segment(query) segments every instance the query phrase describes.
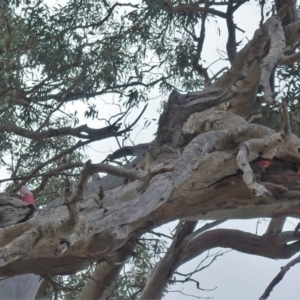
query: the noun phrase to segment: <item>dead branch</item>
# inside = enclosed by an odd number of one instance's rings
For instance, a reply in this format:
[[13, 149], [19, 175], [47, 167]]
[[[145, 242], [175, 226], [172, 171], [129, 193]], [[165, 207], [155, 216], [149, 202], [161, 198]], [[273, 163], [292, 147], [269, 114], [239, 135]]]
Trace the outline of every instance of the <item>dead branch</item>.
[[83, 139], [95, 139], [99, 140], [104, 139], [110, 137], [120, 129], [120, 125], [111, 125], [104, 128], [96, 129], [91, 128], [86, 125], [83, 125], [75, 128], [69, 127], [65, 127], [56, 129], [52, 129], [46, 130], [41, 132], [28, 130], [18, 126], [14, 124], [6, 124], [0, 126], [0, 133], [9, 132], [16, 134], [23, 137], [35, 140], [41, 140], [61, 136], [72, 136]]
[[270, 294], [274, 288], [283, 278], [290, 268], [299, 263], [300, 263], [300, 255], [298, 256], [283, 267], [282, 266], [280, 271], [271, 282], [266, 289], [263, 294], [259, 299], [260, 300], [266, 300], [270, 295]]

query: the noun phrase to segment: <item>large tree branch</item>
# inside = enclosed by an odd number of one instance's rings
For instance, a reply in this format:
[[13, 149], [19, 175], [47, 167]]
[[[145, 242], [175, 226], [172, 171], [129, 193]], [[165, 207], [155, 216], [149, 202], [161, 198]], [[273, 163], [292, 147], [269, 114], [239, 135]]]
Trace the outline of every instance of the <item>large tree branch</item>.
[[69, 127], [64, 127], [55, 129], [51, 129], [40, 132], [25, 129], [14, 124], [6, 124], [0, 126], [0, 133], [10, 132], [23, 137], [35, 140], [41, 140], [54, 137], [63, 136], [72, 136], [83, 139], [95, 139], [99, 140], [104, 139], [110, 137], [119, 130], [120, 126], [116, 124], [105, 127], [104, 128], [96, 129], [91, 128], [86, 125], [83, 125], [75, 128]]
[[[264, 235], [260, 236], [239, 230], [227, 229], [216, 229], [205, 232], [192, 240], [190, 242], [183, 250], [185, 257], [181, 263], [184, 263], [199, 255], [205, 251], [216, 247], [229, 248], [245, 253], [257, 255], [275, 259], [288, 258], [292, 256], [300, 250], [300, 238], [294, 236], [294, 232], [285, 232], [272, 235]], [[291, 244], [286, 244], [290, 242], [294, 242]]]
[[147, 299], [160, 299], [164, 290], [166, 283], [170, 276], [172, 267], [177, 266], [179, 262], [180, 258], [180, 252], [181, 246], [187, 236], [192, 232], [197, 224], [197, 222], [179, 222], [176, 232], [171, 245], [163, 259], [157, 264], [148, 277], [146, 285], [141, 294], [140, 300]]

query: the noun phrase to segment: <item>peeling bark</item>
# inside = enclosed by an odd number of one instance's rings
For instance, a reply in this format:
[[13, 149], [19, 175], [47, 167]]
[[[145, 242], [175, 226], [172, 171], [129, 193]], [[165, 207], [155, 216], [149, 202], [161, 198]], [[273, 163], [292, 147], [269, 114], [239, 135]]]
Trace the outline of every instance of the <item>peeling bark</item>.
[[[300, 139], [291, 132], [287, 110], [283, 107], [283, 131], [279, 133], [258, 124], [249, 124], [244, 118], [253, 112], [259, 86], [263, 87], [265, 101], [275, 100], [268, 80], [279, 63], [291, 64], [299, 59], [298, 55], [286, 53], [299, 39], [299, 22], [294, 18], [295, 22], [284, 27], [279, 16], [272, 16], [256, 31], [252, 40], [238, 53], [231, 50], [232, 67], [214, 83], [202, 91], [182, 94], [174, 90], [170, 95], [160, 119], [156, 138], [150, 146], [120, 151], [107, 159], [134, 154], [139, 156], [134, 164], [122, 170], [106, 164], [92, 164], [88, 162], [84, 167], [74, 193], [63, 195], [36, 214], [32, 214], [32, 208], [15, 197], [1, 194], [0, 217], [0, 276], [11, 276], [30, 273], [44, 275], [71, 274], [86, 268], [91, 262], [100, 261], [93, 278], [101, 284], [90, 281], [79, 296], [88, 299], [100, 299], [108, 295], [121, 267], [129, 256], [137, 238], [151, 229], [177, 219], [186, 221], [178, 230], [175, 239], [165, 258], [155, 267], [140, 299], [160, 298], [168, 280], [178, 266], [209, 249], [216, 247], [223, 247], [276, 259], [290, 257], [300, 250], [299, 239], [291, 232], [281, 232], [286, 216], [300, 217], [300, 176], [298, 169], [300, 162]], [[260, 236], [235, 230], [218, 229], [193, 232], [197, 220], [215, 220], [216, 224], [226, 219], [246, 219], [260, 217], [274, 218], [265, 234]], [[163, 1], [164, 9], [169, 13], [204, 12], [196, 5], [174, 5], [169, 1]], [[105, 178], [88, 183], [88, 177], [99, 171], [110, 174]], [[260, 162], [265, 159], [273, 162], [262, 170]], [[61, 129], [60, 134], [66, 130], [75, 134], [82, 134], [76, 129]], [[114, 176], [132, 179], [127, 184]], [[205, 14], [219, 14], [214, 10], [207, 8]], [[94, 134], [90, 129], [84, 127], [85, 133]], [[12, 126], [7, 130], [19, 130]], [[33, 134], [26, 131], [23, 135]]]

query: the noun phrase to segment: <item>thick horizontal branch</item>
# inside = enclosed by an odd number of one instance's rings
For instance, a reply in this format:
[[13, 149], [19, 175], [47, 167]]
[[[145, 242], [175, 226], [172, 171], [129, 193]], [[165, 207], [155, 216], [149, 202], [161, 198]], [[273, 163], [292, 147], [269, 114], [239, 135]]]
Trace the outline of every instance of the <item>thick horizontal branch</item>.
[[119, 130], [120, 126], [118, 125], [114, 125], [108, 126], [104, 128], [96, 129], [91, 128], [86, 125], [84, 125], [74, 128], [70, 127], [66, 127], [55, 129], [51, 129], [40, 132], [28, 130], [18, 126], [14, 124], [6, 124], [0, 126], [0, 133], [9, 132], [16, 134], [23, 137], [35, 140], [41, 140], [54, 137], [63, 136], [72, 136], [83, 139], [104, 139], [112, 136], [110, 135], [115, 133]]
[[[222, 222], [216, 222], [209, 223], [207, 228], [200, 228], [197, 233], [193, 232], [196, 222], [186, 222], [183, 226], [178, 229], [172, 244], [165, 255], [154, 268], [148, 278], [147, 283], [140, 299], [160, 299], [167, 283], [178, 267], [195, 257], [200, 255], [206, 251], [217, 247], [230, 248], [241, 252], [274, 258], [281, 258], [281, 256], [291, 256], [300, 249], [300, 237], [295, 239], [294, 232], [289, 232], [274, 234], [267, 234], [260, 236], [238, 230], [228, 229], [216, 229], [200, 233]], [[288, 249], [289, 247], [286, 243], [294, 240], [292, 249]]]
[[276, 234], [268, 234], [260, 236], [239, 230], [229, 229], [215, 229], [206, 232], [192, 239], [183, 251], [185, 256], [184, 263], [199, 255], [205, 251], [216, 247], [229, 248], [245, 253], [249, 254], [262, 256], [274, 259], [285, 259], [291, 257], [300, 250], [300, 237], [295, 236], [294, 231], [289, 231]]

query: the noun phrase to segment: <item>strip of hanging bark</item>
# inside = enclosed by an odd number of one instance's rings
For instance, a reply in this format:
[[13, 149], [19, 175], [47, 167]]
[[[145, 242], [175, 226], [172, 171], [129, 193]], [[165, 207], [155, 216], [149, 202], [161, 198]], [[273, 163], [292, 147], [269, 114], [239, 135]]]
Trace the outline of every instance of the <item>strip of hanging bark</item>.
[[[246, 184], [251, 191], [255, 196], [270, 196], [271, 192], [265, 188], [265, 186], [256, 182], [254, 177], [253, 172], [248, 161], [248, 157], [250, 153], [250, 152], [246, 144], [243, 144], [240, 149], [237, 158], [237, 162], [240, 168], [243, 172], [243, 179]], [[252, 139], [252, 147], [254, 142]]]
[[251, 168], [249, 162], [258, 157], [267, 158], [265, 159], [281, 158], [285, 156], [294, 156], [299, 159], [300, 140], [298, 137], [291, 133], [291, 129], [288, 111], [287, 106], [284, 102], [282, 105], [283, 125], [283, 133], [276, 133], [265, 138], [261, 139], [252, 139], [242, 144], [238, 153], [237, 162], [239, 166], [243, 172], [243, 179], [246, 184], [253, 193], [253, 194], [257, 196], [270, 195], [270, 191], [267, 190], [265, 186], [256, 182]]
[[202, 49], [203, 49], [203, 45], [205, 37], [206, 30], [205, 29], [205, 25], [207, 16], [207, 12], [209, 5], [209, 0], [205, 0], [205, 3], [204, 10], [201, 17], [201, 26], [200, 35], [198, 39], [196, 55], [197, 64], [201, 57]]
[[237, 162], [240, 168], [244, 172], [243, 179], [246, 184], [255, 196], [270, 195], [270, 192], [263, 185], [256, 182], [251, 168], [248, 162], [260, 157], [267, 159], [280, 158], [291, 152], [295, 154], [295, 156], [297, 152], [292, 148], [299, 148], [300, 144], [300, 139], [293, 135], [289, 135], [285, 136], [279, 133], [276, 133], [272, 135], [265, 138], [259, 139], [252, 139], [242, 144], [238, 153], [237, 158]]
[[271, 45], [270, 44], [270, 49], [266, 57], [262, 61], [261, 66], [262, 74], [261, 72], [260, 84], [263, 88], [265, 101], [270, 103], [274, 102], [272, 89], [270, 85], [270, 78], [272, 73], [276, 66], [279, 59], [283, 56], [283, 52], [285, 47], [285, 37], [281, 22], [279, 17], [274, 16], [267, 20], [263, 27], [266, 31], [267, 30]]

